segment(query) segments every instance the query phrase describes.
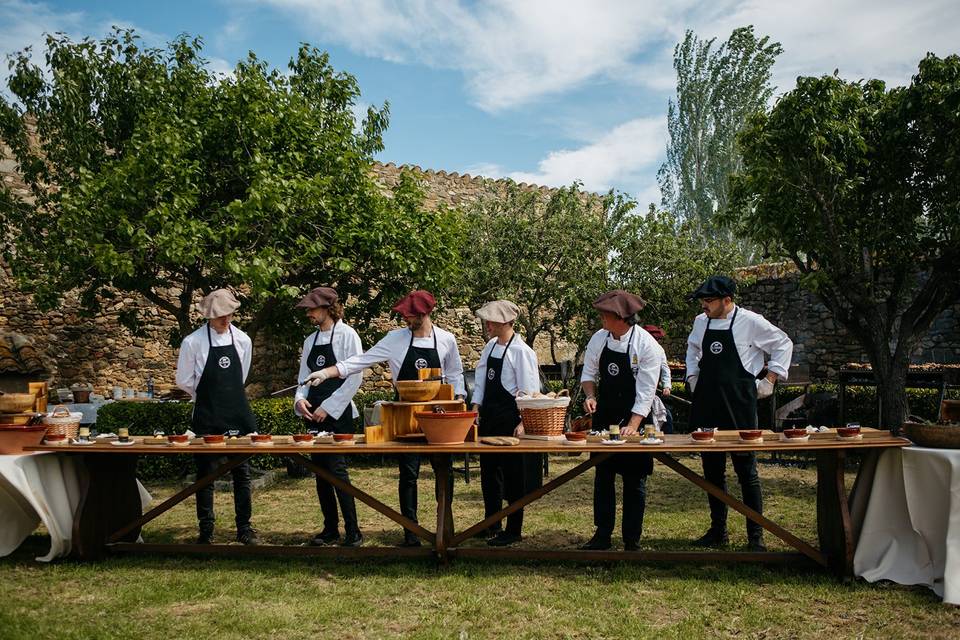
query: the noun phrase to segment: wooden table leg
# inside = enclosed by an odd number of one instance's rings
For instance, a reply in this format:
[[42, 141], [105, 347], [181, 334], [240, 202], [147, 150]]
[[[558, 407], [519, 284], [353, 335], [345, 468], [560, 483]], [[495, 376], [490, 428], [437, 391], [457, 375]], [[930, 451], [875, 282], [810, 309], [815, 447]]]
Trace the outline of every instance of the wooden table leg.
[[450, 467], [452, 463], [452, 458], [450, 454], [432, 454], [432, 461], [435, 474], [437, 505], [437, 519], [435, 547], [438, 558], [442, 564], [447, 564], [449, 558], [447, 550], [454, 533], [454, 528], [452, 512], [452, 496], [450, 490]]
[[845, 451], [841, 450], [817, 451], [817, 513], [819, 544], [820, 550], [827, 558], [829, 568], [843, 579], [852, 579], [853, 573], [854, 539], [844, 479], [844, 471]]
[[[79, 456], [79, 464], [81, 471], [81, 496], [74, 518], [71, 555], [84, 560], [100, 558], [105, 552], [105, 546], [111, 534], [140, 516], [142, 512], [142, 505], [136, 479], [137, 455], [105, 454], [90, 453]], [[129, 528], [121, 540], [129, 542], [136, 541], [140, 533], [140, 526]]]

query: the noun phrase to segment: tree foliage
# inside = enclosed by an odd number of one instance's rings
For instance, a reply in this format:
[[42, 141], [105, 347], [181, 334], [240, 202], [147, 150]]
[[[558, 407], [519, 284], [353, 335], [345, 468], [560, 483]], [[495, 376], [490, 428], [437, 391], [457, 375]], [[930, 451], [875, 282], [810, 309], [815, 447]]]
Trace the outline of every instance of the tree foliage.
[[688, 299], [689, 293], [696, 289], [708, 276], [719, 273], [729, 273], [737, 267], [742, 266], [739, 254], [726, 242], [720, 239], [702, 237], [695, 225], [688, 222], [680, 222], [675, 214], [665, 211], [658, 211], [652, 204], [646, 216], [632, 215], [625, 220], [617, 236], [610, 262], [611, 279], [620, 287], [635, 292], [649, 303], [642, 313], [644, 321], [661, 326], [669, 336], [685, 335], [689, 330], [693, 317], [699, 312], [699, 306]]
[[383, 148], [382, 135], [388, 124], [388, 105], [369, 108], [359, 124], [353, 113], [361, 92], [354, 77], [331, 68], [327, 54], [303, 44], [285, 74], [250, 53], [227, 77], [214, 74], [201, 57], [202, 41], [182, 36], [162, 49], [143, 49], [133, 31], [117, 30], [104, 40], [74, 42], [62, 35], [48, 36], [43, 62], [37, 64], [29, 48], [11, 56], [8, 86], [19, 103], [0, 102], [0, 137], [12, 150], [33, 198], [19, 202], [6, 193], [3, 220], [9, 230], [4, 253], [22, 284], [45, 309], [55, 305], [64, 291], [79, 289], [84, 306], [91, 311], [123, 292], [139, 293], [178, 320], [174, 342], [192, 326], [191, 305], [197, 295], [225, 285], [238, 288], [247, 299], [252, 331], [291, 316], [289, 303], [305, 290], [320, 283], [337, 286], [344, 298], [352, 294], [353, 312], [367, 318], [380, 312], [383, 303], [411, 286], [441, 287], [449, 279], [456, 252], [456, 218], [451, 212], [424, 212], [419, 186], [406, 175], [392, 192], [383, 193], [370, 174], [372, 155]]
[[816, 292], [838, 321], [865, 347], [879, 381], [886, 427], [897, 427], [906, 412], [904, 384], [911, 351], [941, 311], [960, 300], [960, 179], [960, 57], [926, 56], [909, 86], [889, 90], [878, 80], [847, 82], [835, 76], [799, 78], [795, 89], [783, 96], [769, 114], [755, 114], [741, 137], [745, 170], [734, 179], [734, 204], [727, 213], [726, 222], [793, 261], [803, 275], [803, 283]]
[[579, 184], [554, 190], [548, 194], [507, 183], [488, 192], [465, 211], [462, 284], [459, 288], [463, 302], [475, 309], [492, 299], [510, 299], [521, 308], [519, 323], [526, 342], [531, 345], [543, 333], [550, 337], [552, 347], [558, 339], [585, 346], [587, 334], [595, 320], [591, 302], [608, 287], [607, 257], [622, 221], [634, 206], [632, 201], [612, 192], [602, 196], [583, 192]]
[[685, 223], [701, 230], [704, 238], [724, 232], [714, 221], [715, 215], [728, 207], [728, 176], [740, 170], [742, 161], [736, 146], [736, 137], [749, 116], [758, 111], [764, 111], [773, 91], [770, 81], [772, 67], [783, 47], [766, 37], [758, 38], [749, 26], [736, 29], [727, 41], [715, 47], [715, 39], [701, 40], [690, 30], [674, 50], [674, 66], [677, 76], [676, 100], [669, 101], [667, 158], [658, 173], [664, 207]]

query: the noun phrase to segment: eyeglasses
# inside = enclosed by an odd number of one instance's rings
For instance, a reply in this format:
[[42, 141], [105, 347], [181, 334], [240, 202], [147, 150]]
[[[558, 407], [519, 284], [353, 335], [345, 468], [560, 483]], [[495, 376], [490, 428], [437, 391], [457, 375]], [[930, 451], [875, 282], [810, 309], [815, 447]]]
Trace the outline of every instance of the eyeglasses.
[[705, 297], [700, 299], [703, 301], [709, 304], [714, 302], [720, 299], [721, 298], [713, 297]]

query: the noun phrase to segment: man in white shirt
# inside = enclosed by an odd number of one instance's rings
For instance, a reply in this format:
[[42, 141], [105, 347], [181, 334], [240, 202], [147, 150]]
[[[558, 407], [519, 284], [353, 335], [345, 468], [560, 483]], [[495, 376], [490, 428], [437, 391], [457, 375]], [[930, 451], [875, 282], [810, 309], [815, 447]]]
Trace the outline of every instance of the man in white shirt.
[[[308, 293], [296, 306], [304, 309], [308, 318], [317, 329], [305, 339], [302, 348], [298, 380], [306, 380], [311, 373], [363, 352], [361, 340], [354, 329], [342, 321], [343, 309], [335, 290], [328, 287], [317, 287]], [[294, 401], [294, 412], [304, 419], [305, 430], [313, 432], [353, 433], [353, 420], [358, 414], [352, 399], [359, 389], [362, 376], [358, 373], [344, 378], [330, 378], [317, 385], [305, 385], [298, 388]], [[340, 538], [337, 507], [338, 500], [344, 521], [345, 533], [341, 546], [352, 547], [361, 546], [363, 538], [358, 525], [354, 496], [335, 488], [317, 474], [316, 489], [324, 521], [323, 529], [310, 542], [315, 546], [336, 543]], [[310, 459], [344, 482], [350, 483], [345, 455], [313, 454]]]
[[[518, 307], [510, 301], [498, 300], [486, 304], [477, 311], [486, 333], [491, 338], [483, 349], [475, 374], [475, 385], [472, 398], [474, 410], [479, 412], [479, 435], [484, 436], [519, 436], [524, 434], [516, 399], [520, 392], [532, 394], [540, 389], [538, 361], [535, 352], [515, 333], [513, 325], [519, 313]], [[501, 510], [504, 497], [509, 504], [519, 499], [533, 488], [527, 480], [527, 474], [540, 468], [540, 455], [493, 453], [480, 456], [481, 482], [486, 518]], [[499, 523], [486, 532], [490, 535], [487, 544], [491, 546], [506, 546], [521, 540], [523, 509], [508, 516], [506, 530], [501, 532]]]
[[[393, 305], [393, 310], [402, 316], [407, 327], [391, 331], [368, 351], [312, 373], [307, 379], [322, 381], [331, 378], [344, 377], [362, 372], [366, 368], [382, 362], [389, 364], [393, 381], [419, 380], [418, 370], [426, 368], [441, 368], [444, 380], [453, 386], [454, 394], [461, 399], [466, 396], [462, 363], [455, 337], [451, 333], [433, 325], [430, 316], [436, 304], [434, 296], [426, 290], [415, 290]], [[399, 459], [399, 498], [401, 514], [417, 522], [417, 480], [419, 476], [420, 458], [419, 454], [400, 454]], [[421, 546], [420, 538], [406, 530], [403, 546]], [[452, 475], [449, 495], [452, 495]]]
[[[662, 397], [667, 398], [672, 394], [672, 377], [666, 354], [661, 343], [666, 334], [661, 328], [655, 325], [643, 325], [644, 330], [654, 338], [660, 348], [661, 363], [660, 368], [660, 376], [658, 387], [661, 391]], [[657, 429], [667, 434], [673, 434], [673, 422], [672, 413], [659, 396], [655, 396], [652, 408], [653, 421]]]
[[[786, 380], [792, 355], [792, 343], [785, 333], [760, 315], [733, 304], [736, 283], [726, 276], [711, 276], [690, 297], [700, 300], [703, 313], [696, 318], [688, 340], [686, 359], [687, 382], [693, 394], [690, 428], [755, 429], [757, 425], [757, 398], [770, 396], [777, 378]], [[741, 487], [744, 504], [762, 514], [762, 494], [754, 452], [731, 453], [731, 459]], [[694, 543], [698, 546], [725, 546], [728, 542], [726, 504], [708, 495], [711, 514], [711, 528]], [[726, 492], [725, 472], [726, 453], [701, 453], [705, 479]], [[748, 547], [750, 551], [765, 551], [762, 526], [747, 520]], [[764, 365], [766, 355], [770, 360]]]
[[[256, 431], [256, 420], [250, 409], [244, 388], [252, 357], [252, 342], [245, 333], [231, 324], [232, 317], [241, 304], [229, 290], [219, 289], [206, 296], [200, 303], [200, 311], [209, 321], [185, 338], [180, 346], [175, 383], [193, 398], [192, 430], [198, 435], [215, 434], [236, 431], [243, 435]], [[257, 534], [250, 522], [252, 511], [249, 468], [246, 462], [232, 470], [237, 536], [239, 542], [249, 545], [258, 544]], [[196, 493], [196, 504], [199, 527], [198, 544], [212, 544], [214, 528], [213, 489], [211, 484]], [[223, 462], [224, 456], [195, 454], [198, 479], [210, 474]]]
[[[611, 425], [621, 426], [620, 434], [626, 436], [634, 434], [650, 413], [660, 372], [662, 350], [648, 333], [633, 323], [635, 314], [646, 305], [638, 296], [622, 290], [613, 290], [602, 295], [592, 304], [600, 313], [604, 328], [594, 334], [587, 346], [580, 383], [587, 397], [583, 407], [593, 418], [593, 429], [602, 430]], [[621, 474], [623, 482], [623, 510], [622, 533], [625, 550], [638, 550], [645, 507], [645, 478], [653, 471], [652, 458], [647, 454], [617, 454], [596, 466], [594, 489], [594, 520], [596, 531], [592, 539], [580, 548], [587, 550], [605, 550], [611, 548], [611, 538], [615, 522], [615, 476]]]

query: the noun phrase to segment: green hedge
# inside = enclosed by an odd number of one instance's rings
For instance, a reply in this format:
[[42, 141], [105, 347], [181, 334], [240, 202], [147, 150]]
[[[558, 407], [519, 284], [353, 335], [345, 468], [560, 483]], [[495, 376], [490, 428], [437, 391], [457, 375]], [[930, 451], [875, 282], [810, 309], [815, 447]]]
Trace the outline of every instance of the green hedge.
[[[131, 435], [151, 435], [158, 429], [167, 434], [184, 432], [189, 428], [193, 405], [189, 403], [149, 403], [117, 402], [105, 405], [98, 410], [97, 429], [101, 432], [116, 432], [119, 427], [127, 426]], [[292, 398], [253, 399], [250, 404], [257, 421], [259, 432], [281, 435], [299, 433], [303, 430], [301, 420], [292, 412]], [[151, 479], [180, 477], [193, 471], [192, 457], [184, 456], [145, 456], [139, 460], [138, 477]], [[362, 432], [362, 420], [363, 408], [378, 400], [392, 399], [392, 393], [379, 391], [357, 394], [354, 399], [361, 415], [354, 421], [354, 432]], [[284, 459], [273, 456], [255, 456], [250, 463], [259, 468], [276, 468], [285, 466]]]

